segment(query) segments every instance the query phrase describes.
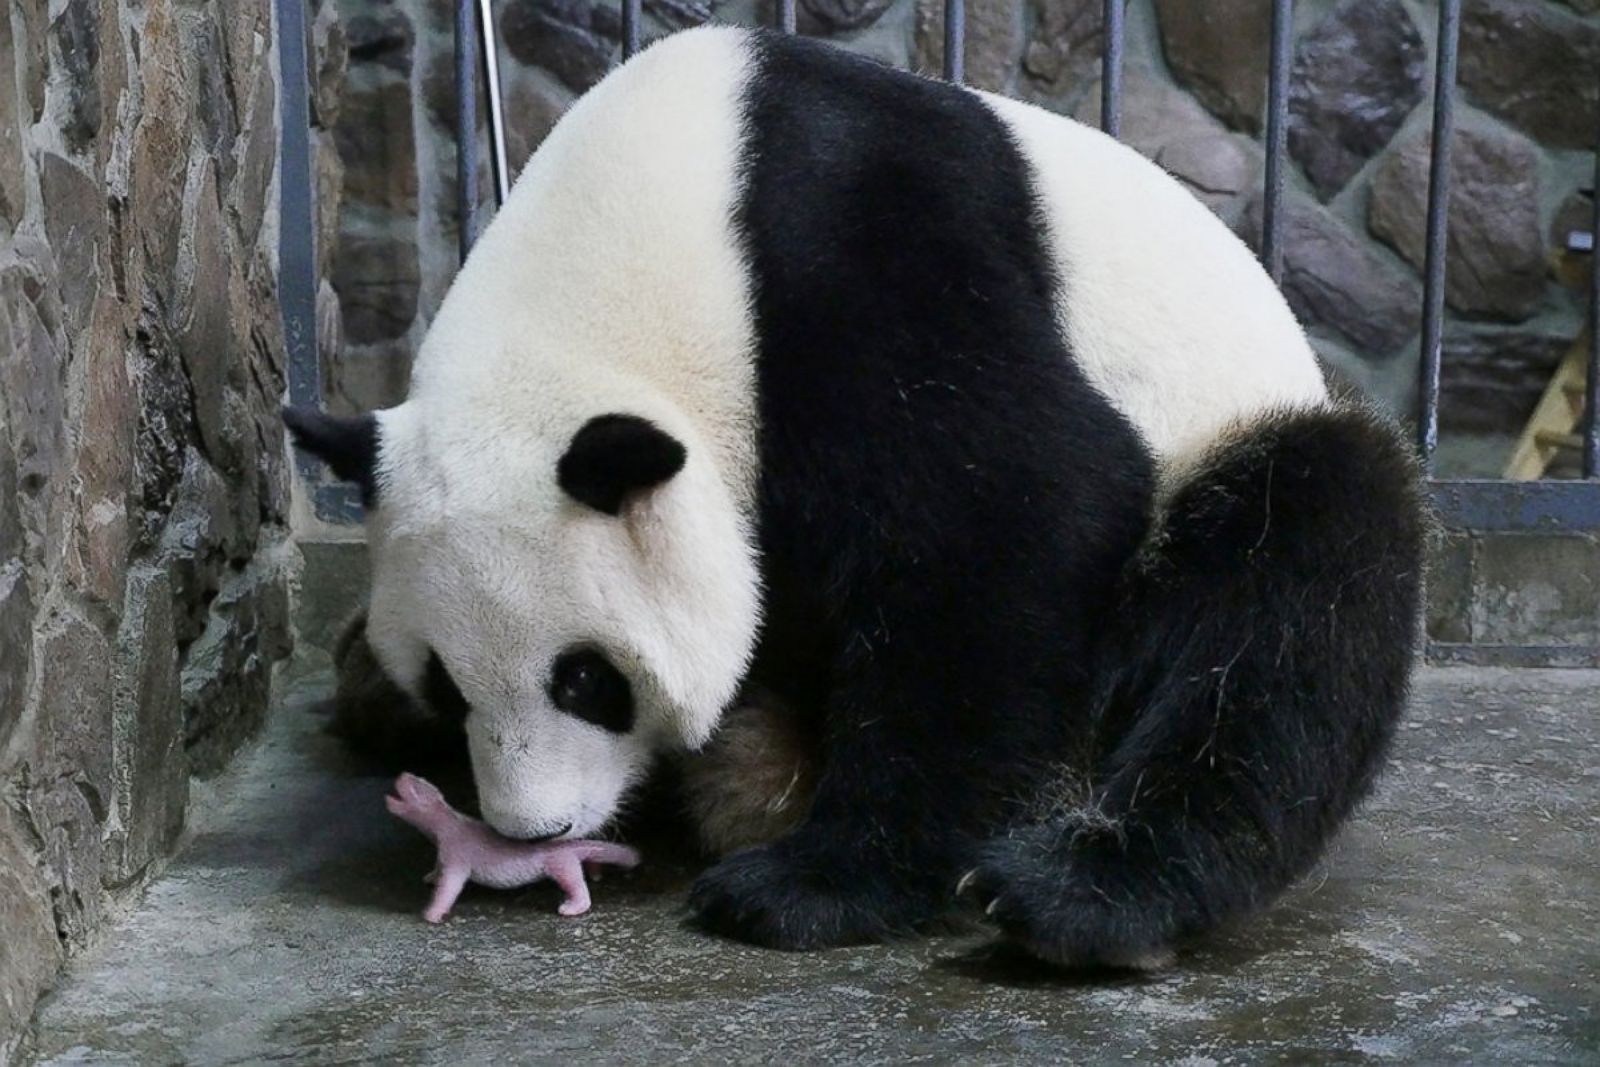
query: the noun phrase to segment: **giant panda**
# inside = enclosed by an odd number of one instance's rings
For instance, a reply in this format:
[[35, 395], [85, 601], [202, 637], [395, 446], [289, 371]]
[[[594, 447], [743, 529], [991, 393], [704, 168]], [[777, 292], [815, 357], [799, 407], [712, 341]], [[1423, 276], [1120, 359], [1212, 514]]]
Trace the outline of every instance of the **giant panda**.
[[678, 33], [646, 49], [580, 99], [535, 153], [448, 293], [419, 351], [405, 402], [358, 418], [288, 411], [296, 440], [366, 492], [372, 573], [367, 640], [393, 683], [464, 730], [483, 816], [502, 833], [532, 841], [603, 831], [658, 756], [716, 747], [748, 692], [770, 694], [728, 764], [723, 821], [767, 735], [809, 748], [804, 801], [698, 877], [689, 904], [705, 929], [764, 945], [799, 950], [905, 936], [967, 907], [1025, 950], [1060, 966], [1137, 965], [1268, 903], [1308, 868], [1373, 782], [1408, 692], [1427, 522], [1413, 457], [1394, 427], [1358, 405], [1331, 398], [1302, 328], [1246, 246], [1167, 173], [1106, 135], [1031, 106], [890, 69], [816, 42], [721, 26]]

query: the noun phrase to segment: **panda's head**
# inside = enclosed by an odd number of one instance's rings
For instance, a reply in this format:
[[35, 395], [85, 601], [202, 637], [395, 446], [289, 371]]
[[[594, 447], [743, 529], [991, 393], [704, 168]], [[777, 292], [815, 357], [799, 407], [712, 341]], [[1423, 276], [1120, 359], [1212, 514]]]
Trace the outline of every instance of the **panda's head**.
[[697, 747], [709, 736], [742, 677], [754, 640], [758, 608], [757, 576], [745, 519], [673, 409], [582, 411], [581, 404], [542, 405], [540, 417], [516, 422], [446, 418], [444, 407], [414, 398], [397, 408], [351, 419], [289, 409], [284, 416], [298, 443], [364, 491], [372, 572], [368, 639], [385, 671], [412, 696], [464, 724], [484, 818], [500, 832], [517, 838], [579, 837], [603, 827], [659, 750]]

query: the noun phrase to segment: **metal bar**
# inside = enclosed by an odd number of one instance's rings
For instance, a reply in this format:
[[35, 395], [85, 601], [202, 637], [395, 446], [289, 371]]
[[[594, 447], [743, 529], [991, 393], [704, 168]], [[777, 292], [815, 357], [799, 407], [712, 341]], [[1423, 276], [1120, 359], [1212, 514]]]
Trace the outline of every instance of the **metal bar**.
[[1595, 176], [1589, 248], [1591, 256], [1590, 327], [1590, 345], [1585, 388], [1586, 419], [1584, 432], [1583, 471], [1586, 479], [1600, 479], [1600, 129], [1598, 129], [1595, 150]]
[[1600, 481], [1554, 480], [1511, 481], [1495, 480], [1434, 480], [1429, 487], [1434, 511], [1443, 529], [1459, 531], [1516, 532], [1549, 531], [1600, 532]]
[[[281, 82], [279, 272], [279, 305], [286, 341], [290, 402], [296, 405], [320, 406], [322, 378], [316, 328], [316, 252], [310, 138], [310, 118], [304, 0], [277, 0], [279, 61]], [[321, 477], [321, 463], [302, 453], [296, 465], [310, 481]]]
[[1102, 131], [1115, 138], [1120, 136], [1120, 122], [1122, 90], [1125, 0], [1104, 0], [1103, 13], [1103, 38], [1101, 115]]
[[1432, 476], [1439, 431], [1439, 401], [1442, 349], [1442, 330], [1445, 284], [1450, 157], [1461, 6], [1460, 0], [1441, 0], [1439, 13], [1426, 236], [1424, 308], [1420, 376], [1419, 448], [1425, 472]]
[[965, 13], [964, 0], [945, 0], [944, 13], [944, 48], [943, 73], [946, 80], [958, 83], [964, 81]]
[[492, 0], [478, 0], [478, 16], [482, 47], [483, 69], [489, 107], [488, 126], [496, 201], [497, 205], [503, 204], [509, 195], [510, 178], [506, 155], [501, 85], [498, 67], [498, 38], [492, 10]]
[[1293, 0], [1273, 0], [1269, 70], [1265, 181], [1263, 193], [1263, 234], [1262, 257], [1263, 263], [1274, 282], [1281, 282], [1283, 267], [1283, 198], [1285, 182], [1286, 137], [1293, 16]]
[[622, 18], [622, 54], [625, 62], [639, 51], [641, 40], [641, 0], [622, 0], [621, 10]]
[[776, 6], [777, 24], [783, 34], [792, 35], [796, 33], [797, 28], [795, 0], [777, 0]]
[[1600, 666], [1600, 649], [1593, 645], [1521, 645], [1466, 643], [1446, 643], [1429, 641], [1425, 649], [1426, 661], [1433, 665], [1533, 668], [1577, 668], [1592, 669]]
[[459, 227], [458, 246], [460, 258], [464, 263], [476, 238], [476, 198], [477, 184], [476, 133], [477, 122], [476, 103], [477, 86], [475, 54], [477, 50], [476, 27], [473, 0], [457, 0], [455, 25], [454, 58], [457, 112], [456, 117], [457, 211]]

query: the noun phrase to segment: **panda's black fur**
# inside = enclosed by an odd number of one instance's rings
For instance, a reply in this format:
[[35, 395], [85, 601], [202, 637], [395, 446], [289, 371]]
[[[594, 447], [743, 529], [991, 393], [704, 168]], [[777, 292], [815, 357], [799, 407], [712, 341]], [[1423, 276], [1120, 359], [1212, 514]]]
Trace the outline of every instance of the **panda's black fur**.
[[[976, 841], [1007, 819], [1029, 776], [1073, 731], [1069, 696], [1090, 686], [1091, 635], [1111, 608], [1112, 583], [1147, 529], [1155, 482], [1152, 462], [1132, 428], [1079, 374], [1054, 322], [1056, 278], [1039, 240], [1044, 228], [1015, 146], [977, 98], [931, 81], [902, 77], [822, 44], [769, 38], [747, 100], [748, 170], [739, 219], [756, 284], [760, 445], [759, 535], [769, 594], [764, 616], [826, 638], [787, 687], [826, 678], [824, 764], [809, 822], [788, 839], [734, 856], [700, 880], [691, 901], [710, 926], [770, 944], [801, 948], [900, 933], [941, 910]], [[925, 143], [931, 131], [961, 149], [930, 168]], [[765, 645], [756, 662], [786, 652]]]
[[919, 928], [956, 907], [958, 882], [1012, 940], [1059, 964], [1126, 964], [1158, 959], [1176, 942], [1265, 904], [1305, 870], [1371, 784], [1407, 695], [1425, 529], [1414, 461], [1391, 425], [1350, 404], [1261, 411], [1182, 465], [1160, 466], [1133, 423], [1083, 373], [1056, 313], [1073, 292], [1043, 243], [1049, 224], [1016, 139], [981, 98], [807, 41], [752, 35], [736, 225], [753, 281], [758, 466], [755, 519], [764, 593], [763, 628], [746, 688], [760, 687], [820, 742], [808, 815], [791, 834], [732, 854], [698, 879], [690, 903], [706, 928], [763, 944], [798, 949], [890, 937]]

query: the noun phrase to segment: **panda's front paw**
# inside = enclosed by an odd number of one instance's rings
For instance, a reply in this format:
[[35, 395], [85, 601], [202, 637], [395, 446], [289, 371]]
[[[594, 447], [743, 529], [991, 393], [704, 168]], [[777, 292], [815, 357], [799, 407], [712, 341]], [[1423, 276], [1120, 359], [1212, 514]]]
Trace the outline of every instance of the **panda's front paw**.
[[890, 888], [870, 882], [861, 871], [843, 869], [796, 845], [791, 838], [737, 852], [701, 875], [690, 892], [690, 904], [700, 925], [712, 932], [768, 947], [789, 950], [803, 950], [883, 940], [905, 924], [905, 906]]

